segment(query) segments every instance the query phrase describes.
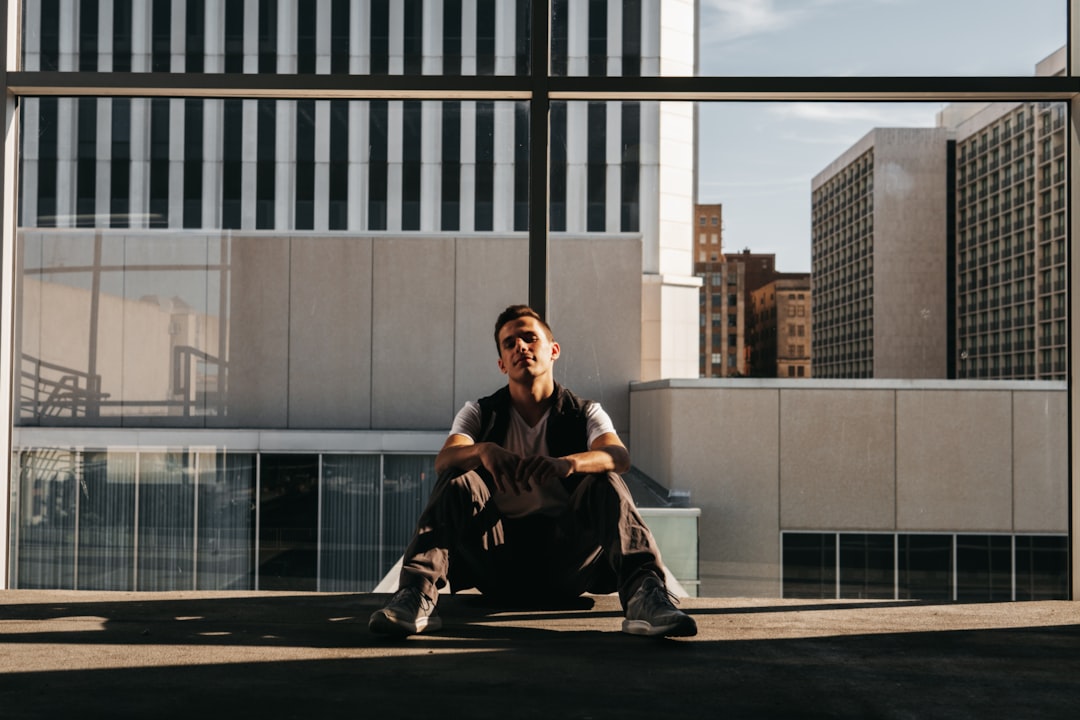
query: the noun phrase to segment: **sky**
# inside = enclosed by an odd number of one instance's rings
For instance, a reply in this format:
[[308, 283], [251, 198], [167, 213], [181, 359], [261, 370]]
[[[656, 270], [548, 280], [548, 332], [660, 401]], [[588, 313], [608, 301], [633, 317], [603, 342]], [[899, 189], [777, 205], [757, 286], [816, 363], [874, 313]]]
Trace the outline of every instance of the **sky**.
[[[1066, 43], [1066, 0], [700, 0], [700, 75], [799, 76], [1015, 76], [1034, 74], [1036, 64]], [[933, 127], [942, 103], [790, 103], [702, 103], [699, 112], [699, 170], [698, 203], [722, 203], [725, 252], [751, 251], [776, 254], [779, 271], [810, 272], [810, 190], [812, 178], [875, 127]]]

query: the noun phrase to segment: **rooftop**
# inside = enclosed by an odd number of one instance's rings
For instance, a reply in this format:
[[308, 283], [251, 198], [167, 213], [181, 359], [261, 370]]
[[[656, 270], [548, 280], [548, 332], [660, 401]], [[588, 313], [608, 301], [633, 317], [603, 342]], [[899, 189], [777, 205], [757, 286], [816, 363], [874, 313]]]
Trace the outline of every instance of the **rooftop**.
[[0, 592], [0, 702], [5, 720], [109, 713], [109, 717], [376, 717], [567, 718], [700, 717], [711, 710], [721, 717], [946, 718], [1073, 718], [1080, 703], [1080, 603], [1060, 601], [966, 605], [895, 602], [686, 598], [681, 605], [697, 618], [700, 632], [695, 638], [657, 641], [619, 633], [621, 613], [615, 596], [585, 597], [573, 608], [492, 608], [478, 595], [446, 596], [440, 604], [445, 626], [438, 634], [391, 641], [368, 634], [365, 621], [386, 596], [371, 594], [223, 593], [117, 593], [18, 590]]

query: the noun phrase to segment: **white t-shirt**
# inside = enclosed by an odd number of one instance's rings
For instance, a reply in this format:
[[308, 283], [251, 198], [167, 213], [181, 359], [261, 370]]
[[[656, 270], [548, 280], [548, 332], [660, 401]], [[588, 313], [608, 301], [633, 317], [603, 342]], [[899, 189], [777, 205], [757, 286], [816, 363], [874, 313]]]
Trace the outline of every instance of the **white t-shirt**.
[[[493, 500], [503, 515], [509, 518], [524, 516], [536, 512], [556, 512], [565, 507], [568, 497], [561, 483], [554, 483], [541, 487], [534, 486], [531, 491], [520, 493], [494, 491]], [[522, 457], [549, 454], [546, 442], [546, 427], [550, 411], [546, 412], [535, 426], [530, 427], [515, 409], [511, 408], [510, 419], [503, 448]], [[456, 415], [449, 434], [464, 435], [477, 442], [482, 432], [480, 405], [475, 401], [468, 401]], [[598, 403], [593, 402], [586, 405], [586, 427], [588, 448], [600, 435], [616, 432], [611, 419]]]

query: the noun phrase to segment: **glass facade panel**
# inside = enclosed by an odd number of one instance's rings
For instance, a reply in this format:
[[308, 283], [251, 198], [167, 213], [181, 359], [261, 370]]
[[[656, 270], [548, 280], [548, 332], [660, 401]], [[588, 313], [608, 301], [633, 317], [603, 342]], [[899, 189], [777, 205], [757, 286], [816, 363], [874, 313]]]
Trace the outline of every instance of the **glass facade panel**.
[[839, 582], [841, 598], [874, 599], [892, 599], [895, 594], [894, 580], [895, 572], [894, 535], [862, 534], [845, 534], [839, 535]]
[[14, 572], [16, 587], [34, 589], [75, 589], [75, 558], [78, 503], [83, 484], [81, 468], [74, 453], [65, 449], [43, 448], [18, 455], [19, 478], [17, 514], [17, 556], [19, 560]]
[[898, 599], [947, 600], [953, 599], [953, 544], [951, 535], [899, 535], [898, 576]]
[[1016, 600], [1068, 599], [1068, 538], [1061, 536], [1029, 536], [1016, 538]]
[[259, 466], [259, 507], [258, 590], [284, 590], [313, 591], [317, 589], [318, 565], [318, 527], [319, 459], [317, 455], [297, 454], [261, 454]]
[[196, 586], [200, 590], [246, 590], [254, 588], [255, 575], [256, 459], [255, 454], [199, 452], [198, 457], [199, 471], [197, 537], [198, 544]]
[[[1006, 601], [1012, 599], [1012, 537], [996, 535], [958, 535], [956, 539], [956, 564], [957, 582], [956, 600], [963, 602]], [[1022, 542], [1023, 538], [1017, 538], [1017, 542]]]
[[821, 533], [785, 533], [782, 537], [783, 568], [782, 593], [783, 598], [834, 598], [836, 594], [836, 535]]
[[376, 456], [328, 455], [323, 457], [323, 469], [321, 499], [321, 589], [327, 591], [369, 591], [377, 585], [384, 572], [382, 557], [383, 490], [380, 475], [381, 458]]
[[184, 452], [147, 453], [139, 453], [138, 482], [138, 535], [137, 590], [170, 590], [195, 587], [195, 552], [196, 472], [194, 455]]
[[76, 567], [76, 589], [97, 590], [130, 590], [134, 588], [136, 528], [135, 524], [136, 502], [136, 455], [132, 453], [105, 451], [84, 452], [81, 468], [83, 475], [78, 517], [79, 521]]
[[386, 455], [384, 459], [383, 484], [384, 541], [381, 562], [384, 574], [401, 557], [416, 527], [419, 517], [435, 484], [434, 456]]

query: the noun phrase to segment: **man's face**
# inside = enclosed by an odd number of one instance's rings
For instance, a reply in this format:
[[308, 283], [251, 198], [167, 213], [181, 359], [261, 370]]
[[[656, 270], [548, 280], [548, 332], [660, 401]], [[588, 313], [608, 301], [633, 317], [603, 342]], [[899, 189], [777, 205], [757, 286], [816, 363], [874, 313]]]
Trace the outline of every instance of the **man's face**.
[[499, 331], [499, 359], [498, 364], [501, 371], [512, 379], [518, 378], [537, 377], [550, 372], [555, 359], [559, 357], [559, 344], [549, 339], [543, 325], [533, 317], [522, 317], [508, 323]]

